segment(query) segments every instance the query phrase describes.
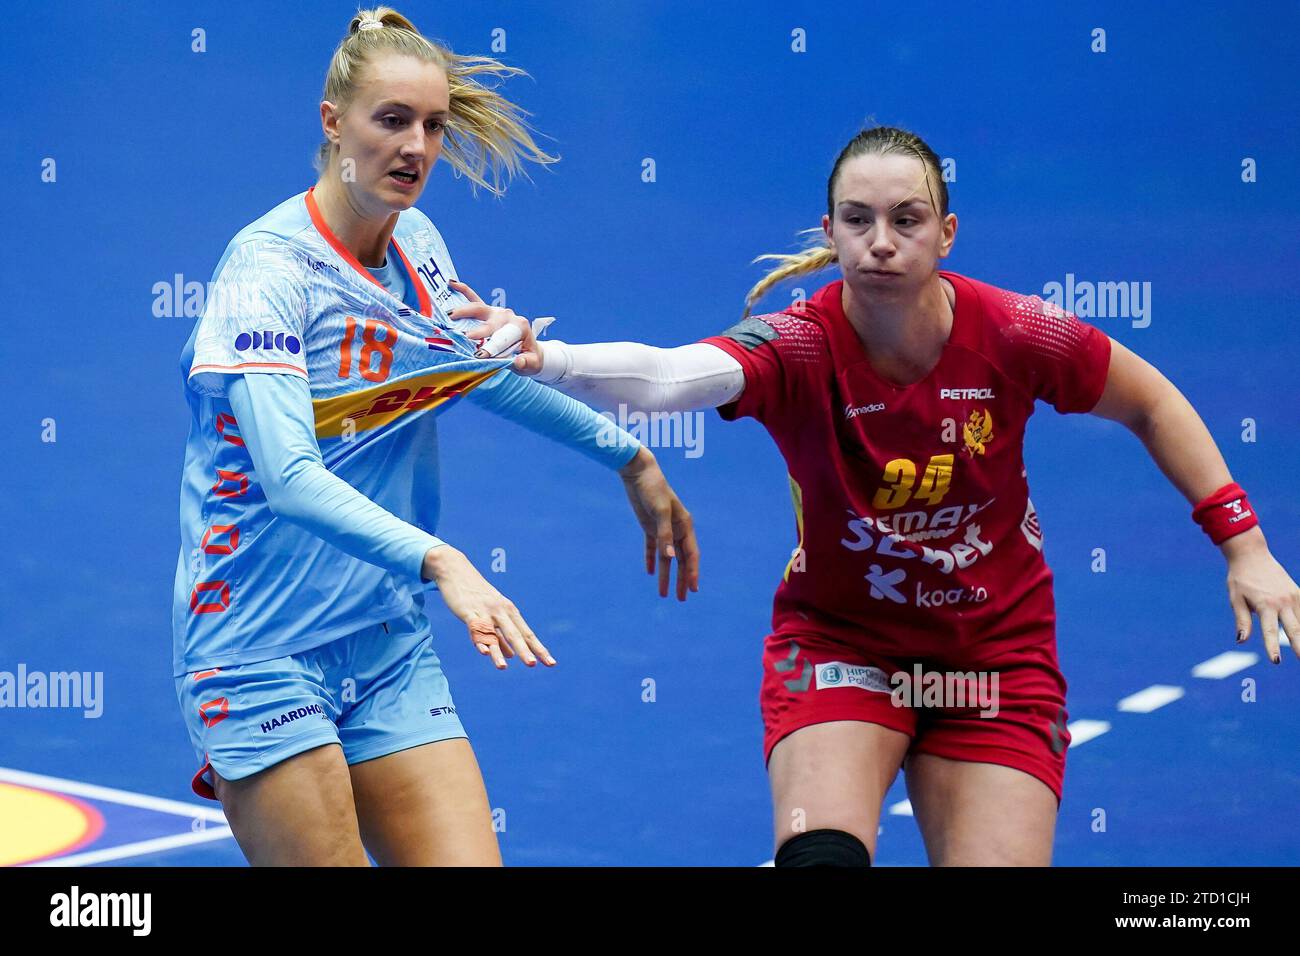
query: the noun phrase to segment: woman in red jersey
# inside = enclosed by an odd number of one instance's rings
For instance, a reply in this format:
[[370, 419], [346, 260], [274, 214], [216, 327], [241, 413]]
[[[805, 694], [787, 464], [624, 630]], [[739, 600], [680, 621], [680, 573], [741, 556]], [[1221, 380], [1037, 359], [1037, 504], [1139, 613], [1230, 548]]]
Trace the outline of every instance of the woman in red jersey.
[[515, 366], [593, 404], [621, 402], [646, 411], [718, 407], [725, 419], [750, 416], [765, 424], [787, 461], [800, 541], [776, 593], [772, 633], [766, 640], [762, 708], [775, 819], [776, 864], [870, 865], [883, 798], [901, 766], [931, 862], [936, 865], [1049, 864], [1068, 743], [1065, 684], [1057, 664], [1053, 592], [1022, 458], [1024, 426], [1039, 399], [1064, 412], [1089, 412], [1124, 424], [1138, 436], [1227, 558], [1229, 594], [1241, 642], [1257, 613], [1270, 659], [1280, 661], [1278, 625], [1300, 635], [1300, 590], [1270, 553], [1252, 510], [1193, 407], [1157, 370], [1098, 330], [1053, 305], [938, 269], [958, 231], [935, 153], [913, 133], [875, 127], [859, 133], [841, 152], [830, 175], [823, 245], [786, 257], [749, 295], [750, 304], [775, 282], [837, 264], [843, 276], [782, 313], [750, 318], [704, 342], [667, 350], [629, 343], [574, 346], [526, 339]]

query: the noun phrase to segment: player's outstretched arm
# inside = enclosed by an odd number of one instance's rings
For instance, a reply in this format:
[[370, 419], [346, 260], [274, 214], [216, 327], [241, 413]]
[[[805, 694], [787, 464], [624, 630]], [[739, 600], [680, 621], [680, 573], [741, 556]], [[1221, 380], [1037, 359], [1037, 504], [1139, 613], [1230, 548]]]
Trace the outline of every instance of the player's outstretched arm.
[[679, 601], [685, 601], [687, 590], [699, 592], [699, 552], [690, 515], [672, 490], [650, 451], [643, 446], [620, 472], [627, 496], [645, 536], [645, 568], [648, 575], [657, 573], [660, 597], [667, 597], [671, 562], [677, 559], [678, 569], [676, 594]]
[[674, 348], [661, 348], [630, 342], [572, 345], [556, 340], [537, 341], [528, 320], [507, 309], [488, 306], [465, 283], [455, 282], [456, 289], [471, 301], [453, 312], [456, 319], [474, 318], [483, 324], [469, 333], [471, 338], [484, 339], [493, 345], [492, 354], [502, 347], [518, 349], [513, 369], [596, 407], [614, 408], [621, 404], [638, 411], [684, 412], [718, 407], [737, 400], [745, 388], [745, 376], [741, 364], [721, 349], [706, 343], [693, 343]]
[[[645, 564], [648, 575], [658, 573], [660, 595], [667, 597], [672, 560], [678, 560], [677, 597], [681, 602], [689, 591], [699, 590], [699, 552], [690, 515], [672, 490], [652, 454], [626, 432], [579, 402], [515, 375], [500, 375], [469, 394], [471, 400], [536, 432], [556, 440], [609, 467], [618, 468], [634, 512], [645, 534]], [[484, 340], [487, 354], [495, 356], [516, 345], [523, 347], [514, 365], [524, 376], [542, 368], [537, 343], [529, 321], [508, 309], [489, 306], [466, 284], [457, 280], [451, 284], [470, 302], [452, 311], [453, 320], [474, 319], [482, 324], [466, 333], [472, 339]], [[621, 402], [640, 408], [666, 410], [664, 405], [648, 404], [640, 390], [625, 391], [625, 386], [649, 383], [635, 368], [627, 376], [600, 375], [590, 376], [604, 385], [579, 396], [612, 406]], [[740, 365], [720, 350], [704, 344], [685, 348], [705, 350], [707, 361], [729, 363], [722, 387], [697, 379], [692, 383], [697, 392], [703, 388], [706, 399], [688, 408], [711, 407], [739, 396], [744, 380]], [[670, 352], [624, 343], [629, 348], [658, 352]]]
[[[462, 552], [445, 544], [426, 552], [422, 564], [422, 578], [435, 582], [444, 601], [450, 610], [467, 625], [471, 639], [481, 654], [490, 656], [498, 670], [506, 667], [506, 659], [517, 654], [530, 667], [535, 665], [539, 657], [550, 667], [557, 662], [528, 625], [515, 605], [489, 583]], [[498, 639], [499, 635], [506, 637], [504, 644]]]
[[[1189, 402], [1165, 376], [1130, 350], [1112, 340], [1110, 364], [1105, 389], [1092, 413], [1125, 425], [1141, 440], [1166, 477], [1196, 508], [1195, 515], [1212, 535], [1228, 562], [1228, 593], [1236, 619], [1237, 643], [1247, 640], [1252, 628], [1252, 613], [1258, 616], [1267, 654], [1274, 663], [1280, 663], [1279, 621], [1288, 635], [1292, 649], [1300, 658], [1300, 588], [1271, 554], [1263, 534], [1204, 423]], [[1226, 522], [1234, 520], [1256, 525], [1234, 535]], [[1234, 508], [1231, 518], [1222, 518], [1214, 512]]]
[[314, 432], [309, 387], [305, 380], [285, 373], [232, 376], [227, 392], [243, 440], [272, 511], [354, 557], [382, 567], [400, 577], [436, 581], [446, 605], [467, 625], [472, 642], [500, 668], [506, 667], [505, 659], [517, 654], [531, 667], [539, 656], [549, 665], [556, 663], [511, 602], [490, 585], [460, 551], [382, 508], [324, 466]]
[[745, 374], [739, 362], [717, 346], [702, 342], [670, 348], [660, 348], [638, 343], [620, 342], [573, 345], [557, 340], [540, 341], [534, 354], [523, 353], [515, 360], [518, 367], [521, 359], [538, 381], [589, 403], [611, 407], [623, 404], [632, 409], [647, 412], [685, 412], [719, 407], [739, 400], [745, 385]]

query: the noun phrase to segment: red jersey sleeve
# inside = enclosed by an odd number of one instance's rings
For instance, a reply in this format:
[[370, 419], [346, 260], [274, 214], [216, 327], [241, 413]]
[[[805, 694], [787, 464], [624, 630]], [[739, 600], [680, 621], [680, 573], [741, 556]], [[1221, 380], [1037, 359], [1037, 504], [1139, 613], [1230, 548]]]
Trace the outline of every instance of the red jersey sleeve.
[[1107, 380], [1111, 348], [1109, 337], [1099, 329], [1081, 321], [1074, 315], [1037, 296], [1027, 296], [986, 286], [984, 300], [997, 315], [997, 325], [1016, 375], [1033, 397], [1049, 403], [1060, 413], [1089, 412], [1097, 405]]
[[706, 338], [700, 341], [720, 348], [738, 361], [744, 370], [745, 385], [740, 397], [730, 404], [719, 407], [718, 411], [726, 421], [748, 416], [765, 423], [782, 409], [796, 408], [809, 367], [816, 366], [827, 352], [824, 334], [815, 322], [787, 313], [775, 313], [747, 318], [718, 335]]

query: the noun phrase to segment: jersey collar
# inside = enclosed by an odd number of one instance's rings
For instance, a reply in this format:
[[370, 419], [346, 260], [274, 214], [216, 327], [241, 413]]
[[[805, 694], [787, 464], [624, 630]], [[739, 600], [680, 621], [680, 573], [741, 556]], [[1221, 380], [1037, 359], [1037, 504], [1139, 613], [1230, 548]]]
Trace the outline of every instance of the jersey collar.
[[[814, 310], [822, 316], [832, 343], [832, 355], [835, 366], [840, 369], [868, 361], [865, 348], [843, 309], [843, 280], [837, 280], [818, 291], [809, 302]], [[941, 270], [940, 276], [951, 281], [956, 295], [953, 322], [945, 349], [952, 346], [971, 347], [976, 344], [979, 334], [979, 324], [976, 317], [979, 306], [978, 296], [965, 277]]]
[[[388, 291], [380, 281], [356, 259], [332, 231], [321, 214], [317, 203], [313, 195], [314, 186], [308, 189], [305, 195], [305, 203], [313, 225], [335, 252], [359, 274], [386, 292]], [[432, 318], [432, 306], [427, 290], [394, 236], [390, 243], [406, 272], [408, 280], [417, 291], [421, 316]]]

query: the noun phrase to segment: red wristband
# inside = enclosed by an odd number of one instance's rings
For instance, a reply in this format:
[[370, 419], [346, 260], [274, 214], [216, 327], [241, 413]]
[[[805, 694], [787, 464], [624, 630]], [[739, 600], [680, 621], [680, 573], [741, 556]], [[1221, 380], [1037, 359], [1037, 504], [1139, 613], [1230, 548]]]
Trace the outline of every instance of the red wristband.
[[1250, 504], [1243, 489], [1235, 482], [1221, 488], [1197, 504], [1193, 511], [1193, 518], [1210, 537], [1214, 544], [1218, 545], [1229, 538], [1258, 526], [1259, 522], [1254, 509]]

